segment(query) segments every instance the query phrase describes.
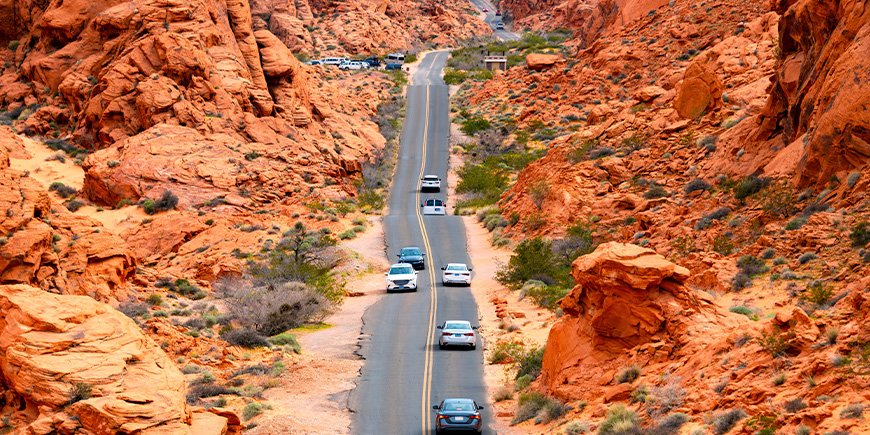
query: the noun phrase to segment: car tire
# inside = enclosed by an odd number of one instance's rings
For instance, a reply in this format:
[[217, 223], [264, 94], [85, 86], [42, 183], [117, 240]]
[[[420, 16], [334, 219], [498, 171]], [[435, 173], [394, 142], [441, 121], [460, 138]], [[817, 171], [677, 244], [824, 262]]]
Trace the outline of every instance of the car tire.
[[471, 350], [476, 350], [476, 344], [472, 344], [474, 345], [471, 345]]
[[445, 350], [446, 348], [447, 347], [443, 344], [439, 342], [438, 346], [440, 350]]

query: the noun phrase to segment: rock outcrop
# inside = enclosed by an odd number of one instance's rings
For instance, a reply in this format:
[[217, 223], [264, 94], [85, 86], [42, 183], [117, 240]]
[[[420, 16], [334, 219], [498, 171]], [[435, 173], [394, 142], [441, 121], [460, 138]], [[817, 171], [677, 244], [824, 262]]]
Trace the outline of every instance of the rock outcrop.
[[579, 258], [573, 264], [572, 273], [577, 285], [559, 304], [565, 315], [551, 328], [544, 355], [540, 383], [549, 392], [563, 398], [596, 397], [609, 382], [626, 354], [638, 354], [648, 363], [665, 361], [677, 357], [683, 346], [701, 333], [708, 325], [722, 322], [721, 316], [713, 304], [682, 284], [690, 275], [688, 270], [669, 261], [651, 250], [634, 245], [610, 242], [601, 245], [592, 253]]
[[5, 396], [19, 407], [14, 417], [22, 433], [46, 434], [51, 433], [129, 433], [217, 434], [238, 433], [239, 427], [229, 427], [227, 418], [215, 415], [199, 418], [185, 403], [186, 384], [183, 376], [155, 342], [144, 336], [137, 325], [121, 313], [88, 297], [55, 295], [24, 285], [0, 286], [0, 310], [4, 315], [0, 320], [0, 369], [4, 386], [9, 389]]

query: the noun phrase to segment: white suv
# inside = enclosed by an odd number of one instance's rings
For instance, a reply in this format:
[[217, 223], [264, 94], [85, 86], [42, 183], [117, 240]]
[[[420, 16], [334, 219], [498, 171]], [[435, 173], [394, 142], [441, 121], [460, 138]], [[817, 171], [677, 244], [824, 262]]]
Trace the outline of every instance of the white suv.
[[342, 70], [360, 70], [365, 68], [363, 62], [357, 61], [348, 61], [341, 63], [338, 68]]
[[429, 191], [440, 192], [441, 180], [438, 176], [434, 175], [426, 175], [422, 178], [421, 185], [421, 191]]
[[413, 291], [417, 291], [417, 272], [411, 264], [403, 263], [392, 264], [388, 273], [386, 272], [387, 292], [407, 290]]

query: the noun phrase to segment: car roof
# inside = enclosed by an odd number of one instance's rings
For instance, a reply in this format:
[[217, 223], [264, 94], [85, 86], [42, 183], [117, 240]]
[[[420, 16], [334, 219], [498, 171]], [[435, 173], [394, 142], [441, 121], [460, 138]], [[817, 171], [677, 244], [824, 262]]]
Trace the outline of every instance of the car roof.
[[411, 264], [407, 263], [395, 263], [397, 264], [392, 264], [390, 267], [391, 269], [395, 267], [407, 267], [409, 268], [414, 267]]
[[440, 177], [436, 175], [424, 175], [423, 179], [424, 178], [436, 178], [436, 179]]
[[467, 267], [467, 264], [465, 263], [449, 263], [448, 262], [447, 267], [452, 266], [463, 266]]
[[466, 320], [448, 320], [444, 322], [444, 324], [455, 323], [466, 324], [470, 326], [471, 324], [471, 322]]
[[443, 402], [469, 402], [474, 403], [474, 399], [464, 398], [446, 398], [448, 399], [443, 399], [442, 403]]
[[416, 246], [408, 246], [400, 249], [400, 251], [411, 250], [420, 250], [422, 249]]

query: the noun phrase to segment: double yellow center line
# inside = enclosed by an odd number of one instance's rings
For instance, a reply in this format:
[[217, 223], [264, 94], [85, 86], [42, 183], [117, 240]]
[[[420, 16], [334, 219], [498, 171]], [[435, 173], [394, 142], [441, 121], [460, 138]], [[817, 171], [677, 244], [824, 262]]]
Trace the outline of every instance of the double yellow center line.
[[[428, 260], [426, 267], [429, 273], [430, 291], [430, 306], [427, 332], [424, 350], [424, 368], [422, 381], [421, 410], [421, 426], [424, 435], [429, 432], [431, 413], [431, 394], [433, 355], [435, 319], [437, 311], [437, 296], [436, 279], [433, 264], [433, 257], [420, 206], [416, 210], [416, 215], [420, 228], [425, 252]], [[417, 183], [416, 196], [417, 203], [421, 203], [420, 186], [422, 177], [425, 173], [429, 124], [430, 98], [430, 88], [428, 82], [426, 86], [425, 109], [420, 176]]]

